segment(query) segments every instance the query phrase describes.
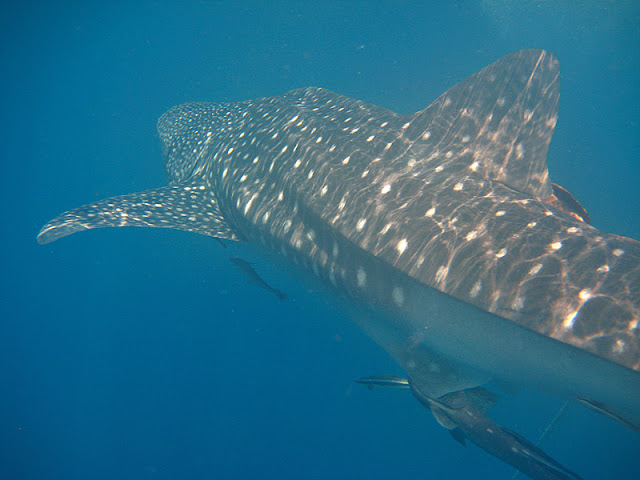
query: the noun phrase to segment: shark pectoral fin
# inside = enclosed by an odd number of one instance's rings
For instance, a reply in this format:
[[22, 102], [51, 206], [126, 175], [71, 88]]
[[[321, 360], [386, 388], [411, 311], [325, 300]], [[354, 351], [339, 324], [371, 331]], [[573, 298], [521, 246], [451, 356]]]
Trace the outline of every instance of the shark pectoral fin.
[[466, 448], [466, 437], [463, 432], [459, 429], [457, 428], [453, 428], [455, 429], [450, 429], [449, 432], [455, 441], [462, 445], [462, 446]]
[[466, 408], [469, 404], [473, 404], [475, 408], [479, 408], [482, 412], [486, 412], [492, 408], [497, 403], [498, 397], [496, 394], [482, 387], [475, 387], [446, 394], [433, 401], [451, 409], [461, 409]]
[[45, 244], [79, 231], [97, 228], [112, 227], [149, 227], [177, 229], [229, 240], [238, 240], [237, 236], [222, 216], [215, 197], [204, 185], [190, 184], [180, 184], [106, 199], [71, 210], [53, 219], [42, 228], [37, 237], [39, 244]]
[[493, 408], [497, 402], [499, 396], [487, 389], [482, 387], [476, 387], [474, 388], [468, 389], [465, 391], [467, 395], [473, 402], [479, 408], [484, 412], [486, 412]]

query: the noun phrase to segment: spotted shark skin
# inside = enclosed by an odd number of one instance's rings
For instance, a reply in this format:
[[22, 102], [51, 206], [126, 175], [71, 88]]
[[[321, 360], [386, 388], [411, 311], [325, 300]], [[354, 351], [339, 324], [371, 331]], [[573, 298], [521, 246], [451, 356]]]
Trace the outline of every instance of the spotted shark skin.
[[513, 382], [525, 377], [530, 385], [599, 403], [638, 425], [640, 417], [640, 243], [600, 231], [550, 201], [554, 193], [545, 158], [557, 119], [559, 94], [559, 63], [552, 54], [539, 50], [522, 50], [504, 57], [447, 91], [422, 111], [406, 116], [319, 88], [297, 89], [282, 95], [237, 103], [191, 103], [172, 108], [159, 119], [158, 128], [169, 185], [155, 190], [115, 197], [66, 212], [43, 227], [37, 241], [48, 243], [75, 232], [100, 227], [138, 226], [172, 228], [248, 243], [312, 278], [349, 309], [357, 323], [393, 356], [412, 378], [412, 386], [432, 399], [501, 377]]

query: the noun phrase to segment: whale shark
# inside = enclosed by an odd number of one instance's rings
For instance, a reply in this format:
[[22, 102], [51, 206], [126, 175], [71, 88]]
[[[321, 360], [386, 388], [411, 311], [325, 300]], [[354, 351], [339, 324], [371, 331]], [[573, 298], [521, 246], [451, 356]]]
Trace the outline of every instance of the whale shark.
[[[390, 354], [410, 378], [411, 391], [426, 406], [444, 413], [462, 431], [473, 432], [485, 450], [504, 460], [509, 443], [479, 434], [446, 400], [461, 397], [467, 402], [459, 412], [486, 412], [472, 392], [491, 382], [521, 384], [580, 402], [634, 427], [640, 424], [640, 242], [600, 231], [589, 223], [588, 215], [571, 194], [550, 180], [546, 155], [557, 122], [560, 87], [559, 61], [552, 53], [530, 48], [507, 55], [449, 89], [423, 110], [406, 115], [316, 87], [297, 89], [281, 95], [233, 103], [188, 103], [170, 109], [157, 121], [168, 185], [152, 190], [113, 197], [67, 211], [44, 225], [37, 238], [42, 245], [79, 231], [105, 227], [153, 227], [177, 229], [246, 244], [331, 298], [376, 342]], [[556, 470], [528, 468], [524, 473], [537, 478], [562, 478]]]

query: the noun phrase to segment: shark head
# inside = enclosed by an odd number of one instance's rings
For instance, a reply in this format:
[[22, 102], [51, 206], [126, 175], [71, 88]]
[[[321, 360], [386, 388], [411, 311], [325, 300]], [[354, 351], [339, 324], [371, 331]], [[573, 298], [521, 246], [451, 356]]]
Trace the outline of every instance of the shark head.
[[[166, 175], [170, 184], [176, 184], [184, 182], [195, 176], [200, 175], [214, 164], [210, 161], [210, 147], [210, 142], [217, 136], [223, 136], [226, 128], [224, 119], [231, 106], [199, 102], [195, 102], [174, 107], [161, 116], [158, 121], [157, 128], [160, 139]], [[210, 128], [201, 128], [205, 124]]]

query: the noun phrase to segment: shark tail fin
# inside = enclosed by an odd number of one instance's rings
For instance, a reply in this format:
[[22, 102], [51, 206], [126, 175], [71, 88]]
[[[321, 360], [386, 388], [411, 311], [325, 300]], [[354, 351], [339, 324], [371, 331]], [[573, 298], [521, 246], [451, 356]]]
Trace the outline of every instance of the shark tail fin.
[[177, 229], [229, 240], [239, 239], [224, 219], [218, 207], [217, 200], [204, 185], [192, 184], [180, 184], [106, 199], [65, 212], [47, 223], [39, 233], [37, 239], [40, 244], [46, 244], [76, 232], [95, 228], [114, 227], [152, 227]]

